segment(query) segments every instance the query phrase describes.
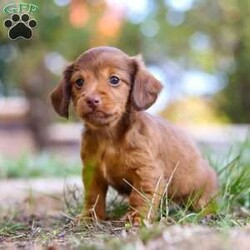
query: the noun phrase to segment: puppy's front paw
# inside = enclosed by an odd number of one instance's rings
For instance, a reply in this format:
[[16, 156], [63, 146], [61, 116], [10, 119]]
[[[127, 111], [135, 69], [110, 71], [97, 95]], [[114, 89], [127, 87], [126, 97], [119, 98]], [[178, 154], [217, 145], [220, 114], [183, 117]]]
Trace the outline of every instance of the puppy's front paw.
[[141, 216], [140, 215], [137, 211], [130, 211], [121, 219], [127, 222], [133, 226], [137, 227], [141, 226], [142, 220]]
[[87, 221], [93, 220], [91, 217], [84, 213], [82, 213], [78, 215], [71, 221], [71, 225], [72, 224], [75, 226], [79, 225]]
[[87, 222], [96, 222], [100, 220], [104, 220], [105, 219], [98, 216], [90, 210], [89, 211], [85, 211], [75, 217], [72, 223], [75, 225], [77, 225]]

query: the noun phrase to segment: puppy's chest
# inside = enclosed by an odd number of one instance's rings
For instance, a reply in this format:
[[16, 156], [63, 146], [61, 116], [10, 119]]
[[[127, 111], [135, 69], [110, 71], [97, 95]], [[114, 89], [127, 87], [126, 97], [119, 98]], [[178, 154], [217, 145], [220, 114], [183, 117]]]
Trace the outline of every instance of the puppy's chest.
[[132, 174], [130, 169], [126, 162], [126, 153], [119, 148], [111, 145], [104, 148], [103, 148], [101, 156], [101, 169], [104, 177], [110, 185], [111, 185], [121, 193], [129, 193], [130, 189], [126, 182], [127, 181], [132, 184]]

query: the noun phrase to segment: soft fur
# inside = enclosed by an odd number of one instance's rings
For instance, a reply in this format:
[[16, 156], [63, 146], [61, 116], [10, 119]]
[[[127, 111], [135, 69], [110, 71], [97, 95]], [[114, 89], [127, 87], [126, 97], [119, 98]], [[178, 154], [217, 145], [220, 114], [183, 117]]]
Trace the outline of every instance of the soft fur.
[[[109, 185], [115, 188], [119, 193], [128, 195], [130, 208], [127, 215], [134, 222], [139, 221], [141, 217], [152, 218], [164, 192], [175, 201], [184, 202], [191, 196], [195, 197], [194, 209], [199, 209], [205, 206], [217, 192], [217, 178], [215, 172], [203, 158], [192, 140], [178, 128], [160, 117], [153, 116], [143, 111], [153, 104], [162, 88], [161, 83], [152, 76], [146, 69], [141, 57], [131, 57], [118, 49], [110, 47], [98, 47], [89, 50], [84, 53], [65, 69], [64, 74], [59, 84], [51, 95], [52, 104], [59, 115], [68, 118], [68, 109], [71, 100], [78, 116], [84, 121], [85, 129], [82, 138], [81, 155], [84, 165], [82, 176], [86, 192], [83, 216], [94, 215], [101, 219], [105, 219], [105, 201], [107, 190]], [[109, 80], [112, 75], [119, 77], [120, 81], [118, 86], [111, 86]], [[80, 79], [84, 80], [83, 85], [79, 87], [76, 82]]]

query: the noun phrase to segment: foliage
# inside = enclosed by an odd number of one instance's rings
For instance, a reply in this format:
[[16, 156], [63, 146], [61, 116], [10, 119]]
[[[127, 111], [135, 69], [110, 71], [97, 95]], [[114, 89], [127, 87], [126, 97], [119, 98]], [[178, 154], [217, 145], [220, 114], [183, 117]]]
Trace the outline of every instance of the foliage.
[[[35, 31], [35, 36], [29, 41], [18, 40], [13, 42], [8, 41], [6, 28], [0, 25], [0, 77], [2, 86], [0, 91], [5, 95], [15, 95], [18, 89], [19, 93], [29, 81], [34, 82], [36, 74], [47, 75], [47, 79], [43, 79], [40, 84], [48, 84], [47, 89], [51, 89], [51, 85], [57, 81], [55, 76], [44, 65], [45, 56], [53, 52], [57, 53], [69, 61], [73, 60], [83, 51], [91, 47], [101, 45], [109, 45], [119, 47], [132, 55], [142, 52], [147, 62], [157, 64], [163, 68], [168, 67], [167, 62], [172, 61], [179, 65], [183, 69], [192, 69], [200, 70], [220, 76], [220, 81], [229, 84], [214, 98], [217, 104], [216, 108], [223, 112], [234, 122], [250, 122], [249, 114], [250, 102], [248, 96], [250, 83], [249, 70], [250, 61], [249, 57], [250, 43], [249, 20], [250, 4], [248, 0], [235, 1], [231, 0], [212, 1], [204, 0], [192, 1], [190, 8], [180, 10], [173, 7], [168, 1], [160, 0], [146, 1], [149, 6], [145, 18], [135, 22], [125, 16], [120, 17], [115, 5], [109, 5], [105, 0], [93, 1], [71, 1], [67, 6], [59, 6], [53, 1], [45, 1], [37, 0], [36, 3], [40, 9], [34, 16], [38, 22], [39, 26]], [[3, 14], [0, 19], [1, 23], [7, 15]], [[172, 86], [178, 86], [178, 82], [172, 82]], [[81, 11], [81, 15], [76, 14]]]

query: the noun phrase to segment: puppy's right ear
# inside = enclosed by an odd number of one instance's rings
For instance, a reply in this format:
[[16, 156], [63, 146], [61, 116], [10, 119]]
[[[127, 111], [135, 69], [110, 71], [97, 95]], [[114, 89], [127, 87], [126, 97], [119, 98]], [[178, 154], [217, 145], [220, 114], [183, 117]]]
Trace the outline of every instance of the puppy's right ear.
[[73, 70], [74, 64], [71, 64], [64, 70], [62, 79], [60, 81], [56, 88], [51, 92], [50, 96], [52, 104], [55, 110], [59, 115], [63, 117], [68, 118], [68, 111], [70, 102], [71, 92], [70, 80]]

